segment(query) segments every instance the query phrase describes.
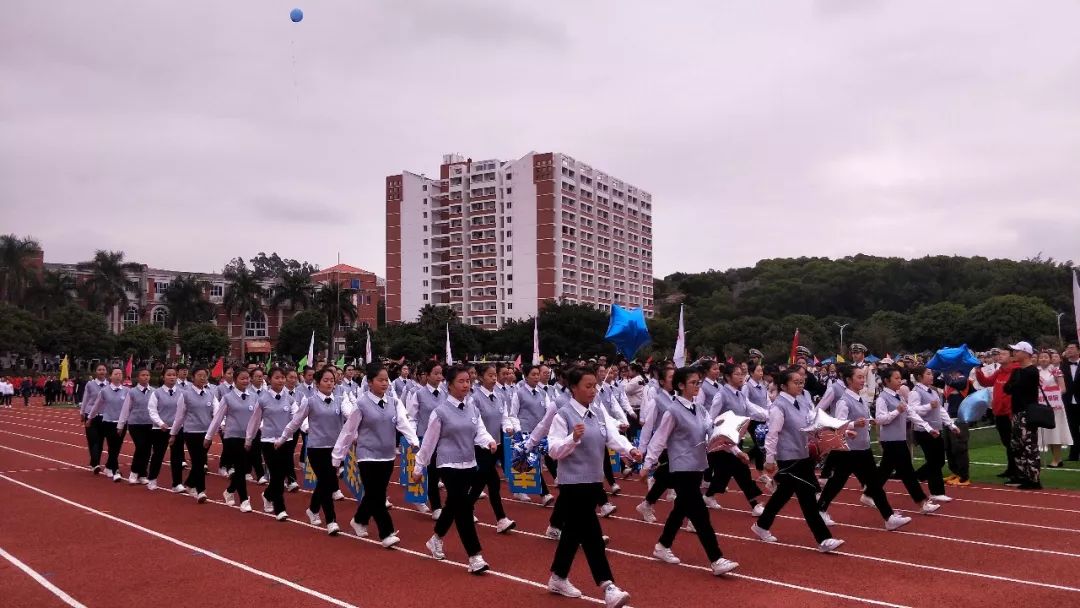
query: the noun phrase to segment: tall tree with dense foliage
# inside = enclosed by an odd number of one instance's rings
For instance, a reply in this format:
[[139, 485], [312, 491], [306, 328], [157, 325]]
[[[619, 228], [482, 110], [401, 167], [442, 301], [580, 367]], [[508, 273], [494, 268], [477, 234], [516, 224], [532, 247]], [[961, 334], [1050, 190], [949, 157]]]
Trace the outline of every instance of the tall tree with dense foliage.
[[181, 329], [193, 323], [199, 323], [212, 320], [214, 316], [214, 305], [208, 301], [205, 295], [209, 288], [209, 283], [193, 275], [178, 275], [170, 281], [169, 286], [163, 295], [164, 301], [169, 311], [169, 325], [174, 329]]
[[193, 323], [180, 330], [178, 342], [184, 355], [192, 360], [210, 364], [219, 357], [226, 356], [230, 349], [230, 341], [225, 331], [211, 323]]
[[101, 358], [115, 355], [115, 338], [109, 330], [104, 317], [99, 313], [88, 311], [76, 305], [68, 305], [57, 310], [50, 314], [49, 318], [41, 323], [41, 329], [37, 339], [37, 347], [43, 353], [57, 355], [65, 354], [73, 357], [90, 358]]
[[129, 291], [137, 296], [141, 293], [141, 287], [138, 281], [129, 278], [129, 273], [141, 273], [144, 265], [132, 262], [126, 262], [124, 252], [97, 250], [92, 260], [77, 264], [78, 269], [89, 274], [82, 284], [82, 294], [92, 310], [98, 310], [107, 315], [111, 314], [115, 306], [123, 313], [130, 305]]
[[74, 302], [76, 294], [76, 283], [74, 278], [66, 273], [47, 269], [42, 271], [41, 276], [33, 281], [27, 293], [26, 301], [27, 307], [43, 318], [47, 318], [50, 311], [63, 307]]
[[39, 331], [39, 321], [26, 311], [5, 303], [0, 303], [0, 352], [11, 352], [23, 355], [31, 354], [34, 350]]
[[120, 355], [125, 356], [132, 355], [139, 360], [164, 359], [169, 349], [174, 342], [174, 335], [169, 329], [151, 324], [140, 324], [128, 327], [116, 337], [116, 346]]
[[314, 349], [316, 353], [325, 352], [329, 339], [329, 330], [327, 318], [322, 312], [311, 310], [300, 312], [285, 321], [279, 331], [275, 349], [277, 353], [293, 360], [298, 361], [307, 354], [313, 332], [315, 337]]
[[[239, 316], [242, 328], [246, 318], [252, 316], [262, 315], [262, 299], [265, 291], [258, 280], [240, 259], [240, 265], [227, 270], [225, 276], [230, 282], [224, 293], [223, 305], [227, 314]], [[246, 349], [245, 340], [241, 339], [241, 360], [246, 359]]]
[[21, 238], [13, 234], [0, 235], [0, 302], [6, 302], [18, 305], [22, 304], [27, 290], [34, 280], [36, 270], [33, 266], [32, 262], [41, 255], [41, 246], [37, 241], [29, 237]]

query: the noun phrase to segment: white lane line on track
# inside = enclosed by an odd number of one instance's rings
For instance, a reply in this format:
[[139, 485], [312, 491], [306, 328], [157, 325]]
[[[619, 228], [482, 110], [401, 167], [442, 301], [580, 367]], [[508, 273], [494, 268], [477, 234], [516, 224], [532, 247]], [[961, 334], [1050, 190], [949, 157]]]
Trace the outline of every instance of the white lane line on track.
[[164, 541], [171, 543], [191, 551], [254, 575], [261, 577], [341, 608], [358, 608], [357, 606], [323, 593], [269, 573], [222, 556], [206, 549], [184, 542], [172, 537], [93, 508], [7, 476], [0, 474], [0, 479], [53, 499], [63, 503], [128, 527]]
[[[175, 540], [137, 525], [69, 500], [0, 474], [0, 478], [54, 498], [71, 505], [76, 506], [149, 533], [162, 538], [216, 558], [223, 560], [227, 559]], [[495, 570], [490, 570], [485, 574], [488, 574], [537, 588], [547, 590], [547, 585], [538, 582]], [[448, 559], [442, 560], [435, 560], [425, 553], [403, 548], [399, 546], [393, 550], [445, 564], [462, 568], [467, 568], [469, 564]], [[74, 468], [90, 471], [88, 467], [83, 467], [38, 454], [0, 445], [0, 449], [8, 450], [28, 456], [70, 465]], [[378, 540], [368, 539], [361, 539], [352, 535], [342, 534], [341, 537], [376, 545], [382, 548]], [[324, 531], [324, 528], [290, 518], [287, 523], [304, 526], [317, 530]], [[602, 599], [582, 595], [583, 600], [598, 604], [605, 603]], [[274, 514], [268, 514], [253, 510], [253, 514], [266, 517], [273, 518]], [[207, 503], [228, 507], [223, 502], [210, 499]], [[352, 605], [343, 602], [336, 605], [344, 607], [358, 608]], [[173, 494], [170, 492], [160, 492], [164, 494]], [[235, 506], [227, 508], [235, 510]], [[336, 600], [331, 603], [340, 602]], [[278, 580], [275, 576], [274, 580]], [[290, 582], [289, 586], [293, 586]]]
[[86, 608], [86, 606], [72, 597], [61, 589], [53, 584], [27, 565], [5, 550], [0, 546], [0, 555], [22, 571], [43, 587], [69, 606], [73, 608]]

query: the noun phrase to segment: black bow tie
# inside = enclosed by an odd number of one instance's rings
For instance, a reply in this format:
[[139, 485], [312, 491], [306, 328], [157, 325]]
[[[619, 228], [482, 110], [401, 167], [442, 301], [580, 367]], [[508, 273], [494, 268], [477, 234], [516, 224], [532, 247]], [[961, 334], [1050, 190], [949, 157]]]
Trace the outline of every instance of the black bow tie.
[[119, 392], [120, 388], [121, 387], [113, 387], [114, 392]]
[[801, 409], [799, 403], [798, 399], [797, 398], [793, 400], [793, 404], [796, 409]]
[[105, 384], [106, 383], [98, 383], [99, 388], [104, 388]]
[[246, 393], [242, 393], [241, 396], [242, 400], [246, 400], [248, 398], [248, 394]]
[[863, 398], [860, 396], [858, 399], [858, 400], [860, 404], [864, 404]]
[[736, 396], [739, 397], [741, 396], [741, 390], [736, 390]]
[[324, 399], [324, 403], [329, 404], [333, 401], [333, 398], [331, 397], [327, 397]]
[[290, 389], [289, 392], [290, 396], [293, 396], [295, 394], [293, 390]]
[[436, 397], [436, 399], [439, 395], [439, 391], [440, 390], [436, 389], [432, 392], [433, 397]]
[[201, 390], [200, 388], [199, 395], [200, 396], [204, 396], [204, 390]]
[[604, 391], [604, 389], [602, 386], [599, 390], [599, 391], [602, 395]]
[[593, 416], [593, 414], [591, 410], [587, 410], [585, 416], [586, 418], [590, 418], [590, 420]]
[[457, 406], [458, 409], [463, 411], [463, 410], [465, 406], [464, 402], [460, 402], [462, 403], [458, 403]]
[[170, 396], [173, 396], [174, 392], [174, 389], [169, 389], [168, 392]]
[[692, 401], [690, 405], [690, 410], [692, 413], [692, 414], [696, 415], [696, 406]]
[[281, 398], [281, 394], [278, 394], [274, 396], [276, 400], [280, 400]]
[[490, 394], [492, 395], [489, 395], [490, 401], [494, 402], [496, 398], [494, 394]]
[[148, 387], [144, 387], [140, 389], [143, 394], [144, 394], [148, 391]]
[[534, 397], [537, 396], [537, 391], [535, 388], [531, 390], [532, 394]]
[[385, 405], [385, 401], [382, 399], [381, 398], [378, 402], [378, 407], [379, 405], [380, 409], [384, 409]]

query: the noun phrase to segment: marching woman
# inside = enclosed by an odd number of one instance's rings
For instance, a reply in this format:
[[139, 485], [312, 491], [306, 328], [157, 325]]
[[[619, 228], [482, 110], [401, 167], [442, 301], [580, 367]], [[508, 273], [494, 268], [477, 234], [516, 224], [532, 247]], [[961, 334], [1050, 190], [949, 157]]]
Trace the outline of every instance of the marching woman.
[[[765, 379], [765, 371], [763, 363], [751, 361], [747, 365], [748, 377], [746, 381], [746, 394], [749, 402], [761, 408], [767, 412], [770, 401], [768, 383]], [[754, 445], [748, 453], [757, 470], [761, 471], [764, 464], [764, 453], [757, 437], [756, 430], [761, 423], [756, 421], [750, 421], [749, 434]]]
[[82, 420], [85, 426], [85, 434], [90, 457], [90, 466], [95, 476], [102, 471], [100, 461], [104, 439], [102, 433], [100, 417], [89, 418], [89, 414], [96, 404], [98, 393], [108, 385], [107, 376], [108, 370], [105, 364], [99, 364], [95, 367], [94, 378], [85, 384], [82, 401], [80, 407]]
[[571, 397], [569, 405], [563, 406], [553, 420], [549, 436], [549, 454], [559, 462], [559, 499], [566, 511], [565, 524], [553, 559], [548, 587], [549, 591], [568, 597], [581, 597], [582, 593], [567, 580], [579, 545], [585, 554], [595, 583], [603, 589], [607, 608], [623, 607], [629, 600], [629, 594], [616, 586], [606, 555], [601, 525], [595, 511], [597, 495], [602, 492], [603, 474], [602, 459], [609, 448], [636, 461], [641, 462], [641, 453], [619, 432], [615, 421], [591, 406], [596, 397], [596, 375], [591, 369], [572, 367], [563, 375]]
[[776, 542], [777, 538], [769, 531], [778, 513], [793, 495], [797, 497], [803, 516], [816, 540], [820, 551], [829, 553], [842, 545], [843, 541], [832, 537], [817, 508], [814, 460], [810, 457], [807, 442], [807, 433], [803, 430], [812, 419], [813, 407], [803, 396], [805, 381], [800, 373], [793, 370], [786, 370], [777, 374], [776, 381], [780, 390], [769, 411], [768, 422], [769, 430], [765, 440], [766, 463], [764, 469], [776, 481], [777, 487], [751, 531], [764, 542]]
[[[232, 366], [223, 370], [223, 375], [216, 386], [217, 398], [219, 403], [223, 401], [225, 396], [234, 390], [234, 382], [236, 374], [243, 368], [240, 366]], [[229, 477], [232, 466], [230, 462], [230, 456], [223, 451], [219, 458], [219, 467], [218, 474], [223, 477]], [[224, 440], [224, 434], [220, 429], [216, 429], [220, 437]]]
[[[689, 518], [709, 561], [713, 574], [718, 576], [738, 568], [738, 563], [724, 558], [718, 544], [705, 503], [700, 492], [704, 472], [709, 466], [707, 456], [707, 440], [712, 424], [705, 407], [695, 405], [701, 376], [696, 369], [686, 367], [676, 370], [673, 380], [676, 394], [673, 405], [665, 411], [652, 437], [645, 462], [640, 474], [644, 478], [657, 463], [661, 452], [668, 450], [671, 484], [677, 493], [673, 508], [666, 521], [661, 535], [654, 549], [653, 556], [671, 565], [681, 563], [670, 549], [684, 518]], [[748, 463], [749, 457], [739, 452], [740, 457]]]
[[117, 367], [111, 370], [109, 378], [110, 384], [98, 391], [97, 397], [94, 405], [87, 416], [86, 427], [90, 428], [97, 416], [101, 416], [100, 428], [102, 436], [106, 443], [108, 455], [105, 470], [106, 476], [111, 478], [115, 483], [121, 481], [122, 477], [120, 472], [118, 459], [122, 448], [124, 435], [123, 429], [118, 429], [118, 420], [126, 398], [127, 388], [122, 386], [123, 378], [123, 370]]
[[834, 469], [818, 500], [818, 509], [824, 522], [831, 527], [834, 523], [827, 511], [832, 500], [837, 496], [853, 473], [864, 488], [864, 495], [871, 499], [885, 521], [886, 530], [893, 531], [909, 523], [912, 519], [893, 512], [882, 486], [883, 482], [877, 475], [874, 456], [870, 446], [870, 413], [869, 406], [860, 394], [866, 383], [866, 370], [850, 365], [842, 365], [839, 370], [840, 376], [845, 385], [845, 391], [833, 405], [833, 415], [836, 419], [853, 421], [854, 436], [848, 438], [848, 450], [834, 450], [829, 454], [833, 459]]
[[[930, 514], [941, 507], [929, 499], [922, 489], [917, 478], [912, 464], [911, 455], [907, 440], [909, 420], [916, 428], [935, 436], [941, 434], [929, 426], [918, 414], [908, 407], [906, 400], [898, 392], [904, 382], [901, 370], [890, 366], [879, 372], [883, 389], [875, 404], [875, 421], [879, 428], [879, 439], [882, 452], [882, 457], [878, 467], [879, 482], [883, 483], [891, 477], [894, 472], [898, 474], [913, 501], [919, 504], [923, 514]], [[864, 494], [859, 500], [865, 505], [874, 506], [874, 501]]]
[[[552, 411], [556, 411], [541, 383], [541, 367], [537, 365], [529, 365], [524, 368], [524, 378], [517, 386], [512, 395], [509, 410], [509, 415], [516, 430], [530, 435], [530, 443], [537, 445], [544, 437], [539, 437], [535, 442], [531, 441], [533, 435], [541, 421], [545, 417], [550, 405]], [[541, 502], [545, 507], [554, 499], [549, 490], [543, 476], [541, 476]], [[513, 497], [526, 503], [531, 501], [529, 494], [517, 494]], [[551, 458], [545, 454], [544, 460], [554, 476], [556, 470], [552, 468], [554, 461], [548, 462]], [[546, 437], [547, 429], [546, 425], [544, 432]]]
[[[169, 445], [170, 432], [176, 419], [177, 407], [183, 389], [179, 388], [177, 370], [170, 366], [166, 366], [163, 373], [163, 385], [152, 392], [148, 405], [148, 411], [152, 424], [152, 429], [149, 434], [151, 449], [149, 465], [147, 476], [149, 490], [156, 490], [158, 486], [157, 480], [165, 455], [166, 449]], [[170, 471], [173, 482], [169, 487], [178, 493], [187, 490], [182, 482], [184, 454], [184, 447], [182, 443], [173, 445], [170, 449]], [[189, 390], [192, 385], [188, 383]]]
[[[406, 404], [409, 419], [413, 422], [422, 444], [432, 413], [447, 399], [446, 390], [440, 388], [443, 378], [443, 368], [440, 363], [433, 361], [427, 361], [420, 367], [420, 372], [426, 383], [411, 393]], [[417, 509], [422, 513], [431, 513], [433, 519], [438, 519], [441, 513], [442, 505], [441, 496], [439, 491], [440, 471], [436, 467], [429, 472], [428, 483], [428, 497], [430, 505], [421, 504]], [[433, 454], [432, 459], [436, 461], [438, 454]]]
[[[181, 440], [186, 447], [191, 459], [191, 466], [185, 484], [199, 504], [207, 501], [205, 482], [208, 444], [204, 440], [216, 429], [210, 424], [220, 404], [215, 388], [211, 388], [207, 383], [208, 371], [205, 367], [196, 367], [193, 374], [194, 381], [186, 391], [180, 391], [177, 402], [175, 418], [171, 428], [169, 441], [171, 449], [179, 449], [176, 444], [178, 434], [182, 432]], [[177, 469], [173, 468], [174, 476]]]
[[956, 437], [960, 435], [960, 430], [951, 419], [946, 408], [942, 406], [943, 401], [932, 385], [934, 378], [933, 370], [918, 365], [913, 371], [915, 382], [914, 389], [908, 394], [908, 407], [922, 418], [936, 434], [922, 430], [916, 430], [913, 436], [923, 452], [926, 461], [916, 472], [916, 478], [926, 480], [931, 500], [937, 503], [949, 502], [953, 499], [945, 495], [945, 487], [942, 470], [946, 463], [944, 438], [941, 433], [946, 426]]
[[[249, 470], [245, 476], [246, 481], [257, 481], [261, 485], [267, 484], [269, 479], [266, 473], [268, 466], [264, 467], [264, 458], [259, 448], [261, 441], [261, 436], [257, 436], [253, 445], [245, 448]], [[251, 380], [248, 387], [247, 392], [252, 395], [257, 403], [268, 390], [266, 382], [266, 373], [262, 367], [256, 366], [249, 372]]]
[[[641, 416], [643, 424], [639, 445], [645, 447], [647, 454], [652, 435], [667, 409], [673, 405], [673, 383], [674, 369], [664, 364], [658, 371], [659, 386], [646, 401], [642, 408]], [[667, 455], [662, 453], [656, 455], [659, 464], [653, 472], [649, 488], [644, 500], [635, 508], [645, 521], [651, 523], [656, 521], [654, 507], [666, 490], [671, 489]]]
[[151, 450], [150, 433], [152, 426], [148, 407], [152, 391], [149, 386], [150, 374], [148, 369], [143, 368], [136, 372], [137, 385], [128, 390], [117, 423], [118, 432], [122, 434], [126, 428], [130, 433], [135, 447], [128, 482], [132, 485], [140, 484], [148, 485], [148, 467]]
[[[445, 559], [443, 539], [452, 525], [456, 526], [460, 538], [469, 557], [469, 573], [478, 574], [490, 569], [482, 556], [473, 516], [474, 504], [469, 493], [477, 473], [477, 464], [474, 446], [485, 448], [493, 455], [497, 449], [497, 443], [487, 431], [478, 410], [467, 398], [472, 389], [469, 368], [455, 364], [447, 371], [447, 400], [433, 411], [420, 448], [416, 456], [413, 477], [415, 481], [421, 481], [425, 469], [433, 460], [447, 491], [447, 501], [436, 522], [433, 536], [425, 544], [435, 559]], [[434, 486], [429, 476], [429, 488]]]
[[393, 389], [396, 396], [402, 403], [406, 403], [410, 393], [419, 386], [411, 378], [411, 369], [409, 365], [403, 363], [398, 370], [398, 374], [392, 384]]
[[235, 505], [235, 497], [240, 496], [240, 511], [246, 513], [252, 510], [246, 486], [245, 473], [249, 469], [248, 452], [245, 445], [247, 427], [259, 397], [249, 390], [250, 376], [248, 370], [238, 370], [234, 376], [234, 388], [225, 394], [216, 407], [213, 419], [204, 436], [204, 447], [209, 449], [214, 432], [224, 423], [222, 454], [228, 458], [231, 467], [230, 484], [223, 494], [224, 501], [229, 506]]
[[349, 398], [342, 393], [335, 393], [336, 379], [334, 369], [328, 366], [321, 369], [314, 377], [316, 389], [313, 396], [303, 399], [292, 419], [274, 443], [275, 448], [279, 448], [287, 442], [306, 420], [308, 424], [307, 459], [316, 477], [317, 482], [306, 513], [312, 525], [318, 525], [322, 523], [319, 517], [320, 510], [326, 518], [328, 535], [336, 536], [339, 532], [334, 505], [334, 494], [339, 491], [337, 471], [332, 463], [332, 452], [343, 425], [346, 414], [343, 409]]
[[[621, 434], [629, 430], [629, 421], [625, 411], [612, 381], [618, 368], [613, 367], [608, 368], [600, 364], [596, 369], [598, 383], [597, 388], [597, 403], [605, 414], [614, 419]], [[605, 478], [610, 488], [610, 495], [617, 495], [621, 492], [621, 488], [615, 480], [611, 460], [605, 451], [603, 464]], [[615, 505], [608, 501], [606, 494], [602, 494], [600, 505], [602, 517], [607, 517], [615, 511]]]
[[[713, 469], [712, 479], [706, 493], [705, 504], [712, 509], [722, 508], [713, 496], [717, 493], [725, 493], [729, 482], [733, 477], [747, 499], [753, 516], [760, 516], [764, 508], [757, 502], [762, 492], [752, 478], [749, 466], [749, 458], [743, 459], [735, 455], [739, 452], [716, 451], [709, 454], [710, 465]], [[741, 365], [730, 363], [725, 365], [723, 372], [725, 383], [715, 394], [709, 408], [709, 419], [713, 420], [722, 413], [730, 411], [739, 416], [762, 422], [766, 422], [767, 412], [749, 401], [745, 388], [746, 374]]]
[[264, 391], [258, 398], [246, 428], [245, 450], [249, 452], [256, 441], [268, 468], [269, 476], [268, 485], [262, 494], [264, 512], [276, 514], [277, 521], [284, 521], [288, 518], [284, 498], [285, 482], [291, 465], [292, 453], [287, 449], [288, 441], [279, 447], [275, 447], [275, 439], [280, 436], [292, 418], [295, 408], [293, 399], [285, 389], [285, 374], [280, 368], [273, 368], [269, 374], [269, 389]]
[[502, 459], [502, 444], [500, 440], [503, 432], [513, 434], [513, 426], [506, 411], [504, 401], [496, 395], [498, 371], [495, 365], [484, 363], [476, 367], [480, 382], [479, 386], [468, 398], [479, 413], [485, 429], [498, 445], [496, 451], [492, 452], [483, 447], [475, 446], [475, 457], [478, 469], [469, 497], [475, 504], [486, 487], [488, 496], [496, 521], [496, 533], [507, 533], [515, 527], [516, 523], [507, 517], [502, 503], [500, 490], [501, 480], [498, 471], [498, 465]]
[[382, 546], [389, 549], [399, 542], [386, 502], [387, 490], [394, 467], [398, 432], [414, 447], [421, 445], [408, 418], [404, 405], [392, 393], [387, 369], [379, 363], [372, 363], [367, 366], [365, 375], [367, 390], [358, 396], [355, 409], [350, 413], [337, 438], [332, 453], [333, 467], [341, 467], [350, 448], [355, 444], [358, 471], [364, 487], [364, 492], [350, 524], [358, 537], [369, 537], [368, 526], [370, 518], [375, 520]]
[[[287, 457], [286, 490], [290, 492], [295, 492], [299, 490], [299, 486], [297, 479], [295, 460], [295, 453], [300, 431], [297, 430], [283, 448], [286, 452]], [[295, 405], [297, 408], [302, 398], [300, 391], [299, 375], [296, 370], [291, 369], [285, 373], [285, 388], [284, 392]]]

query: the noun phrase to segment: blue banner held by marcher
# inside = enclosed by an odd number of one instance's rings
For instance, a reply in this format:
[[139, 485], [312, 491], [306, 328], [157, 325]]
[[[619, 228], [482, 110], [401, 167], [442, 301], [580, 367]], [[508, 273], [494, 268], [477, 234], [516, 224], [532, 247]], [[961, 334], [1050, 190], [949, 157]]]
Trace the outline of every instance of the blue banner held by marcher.
[[[514, 437], [504, 436], [503, 441], [503, 466], [509, 489], [512, 494], [540, 495], [542, 491], [542, 460], [539, 449], [524, 454], [520, 461], [519, 466], [515, 469], [515, 443], [520, 446], [526, 439], [521, 433], [515, 433]], [[521, 453], [520, 447], [517, 453]]]
[[344, 466], [342, 477], [344, 484], [358, 502], [363, 498], [363, 487], [358, 468], [358, 462], [356, 456], [356, 450], [355, 445], [349, 451], [343, 464]]
[[427, 504], [428, 477], [425, 473], [420, 482], [414, 482], [411, 478], [411, 474], [415, 465], [415, 460], [417, 449], [409, 445], [406, 439], [402, 438], [400, 444], [400, 459], [399, 463], [400, 473], [400, 483], [405, 489], [405, 501], [412, 504]]
[[304, 459], [303, 479], [301, 481], [303, 489], [313, 491], [317, 484], [317, 479], [311, 466], [310, 461], [306, 456], [306, 447], [303, 451]]

